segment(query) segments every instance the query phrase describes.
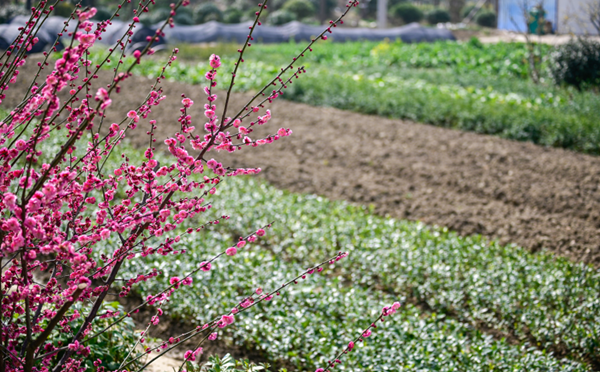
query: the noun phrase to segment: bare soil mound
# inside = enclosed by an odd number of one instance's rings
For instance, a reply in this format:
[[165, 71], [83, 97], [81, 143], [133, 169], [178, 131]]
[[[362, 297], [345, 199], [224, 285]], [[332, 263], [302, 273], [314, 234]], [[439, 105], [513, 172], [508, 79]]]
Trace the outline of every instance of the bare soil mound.
[[[342, 199], [361, 204], [374, 204], [376, 213], [448, 227], [462, 234], [479, 234], [498, 239], [503, 243], [515, 243], [535, 251], [545, 248], [570, 259], [600, 266], [600, 158], [552, 148], [403, 121], [364, 115], [330, 108], [313, 107], [280, 99], [271, 106], [273, 118], [265, 129], [273, 133], [280, 127], [291, 128], [295, 133], [270, 145], [240, 151], [231, 155], [221, 153], [225, 165], [247, 167], [261, 167], [263, 177], [276, 186], [296, 192], [316, 193], [334, 199]], [[204, 127], [203, 107], [205, 96], [200, 87], [173, 82], [161, 83], [167, 97], [150, 115], [158, 121], [158, 139], [173, 134], [180, 128], [177, 121], [183, 91], [197, 103], [191, 108], [197, 129]], [[140, 104], [147, 93], [152, 81], [141, 77], [132, 77], [122, 84], [122, 93], [113, 99], [113, 111], [106, 120], [119, 122], [128, 110]], [[147, 145], [146, 127], [129, 137], [134, 143]], [[249, 94], [234, 94], [233, 99], [237, 106], [248, 101]], [[8, 95], [16, 90], [20, 99], [26, 88], [23, 83], [12, 88]], [[33, 63], [28, 63], [29, 67], [23, 69], [24, 76], [31, 76]], [[225, 94], [220, 94], [217, 104], [223, 104]], [[15, 103], [8, 98], [5, 107]], [[258, 134], [252, 133], [251, 137], [258, 138]]]

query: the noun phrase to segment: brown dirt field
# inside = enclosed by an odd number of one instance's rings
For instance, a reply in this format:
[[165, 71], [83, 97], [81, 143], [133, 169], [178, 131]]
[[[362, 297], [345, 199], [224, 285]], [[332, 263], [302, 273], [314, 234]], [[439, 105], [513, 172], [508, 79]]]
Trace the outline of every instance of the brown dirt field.
[[[316, 108], [279, 99], [271, 106], [273, 118], [266, 129], [273, 133], [281, 126], [291, 128], [295, 133], [270, 145], [219, 155], [225, 165], [263, 168], [262, 176], [275, 186], [296, 192], [315, 193], [334, 199], [342, 199], [361, 204], [373, 204], [378, 214], [445, 226], [464, 235], [479, 234], [508, 243], [515, 243], [535, 251], [546, 248], [560, 255], [600, 267], [600, 158], [552, 148], [409, 122], [364, 115], [330, 108]], [[161, 85], [168, 98], [153, 110], [152, 118], [158, 121], [158, 139], [176, 132], [181, 96], [184, 92], [197, 103], [191, 109], [197, 129], [204, 125], [202, 110], [206, 98], [200, 87], [174, 82], [166, 82]], [[128, 109], [138, 105], [147, 93], [151, 80], [141, 77], [133, 77], [122, 83], [123, 93], [113, 98], [113, 111], [107, 118], [111, 122], [120, 120]], [[146, 127], [129, 137], [136, 144], [147, 144]], [[247, 101], [248, 94], [234, 94], [233, 101], [238, 105]], [[25, 86], [17, 84], [13, 89], [22, 97]], [[31, 62], [22, 71], [26, 77], [32, 74]], [[216, 104], [225, 102], [222, 93]], [[5, 107], [15, 103], [8, 98]]]

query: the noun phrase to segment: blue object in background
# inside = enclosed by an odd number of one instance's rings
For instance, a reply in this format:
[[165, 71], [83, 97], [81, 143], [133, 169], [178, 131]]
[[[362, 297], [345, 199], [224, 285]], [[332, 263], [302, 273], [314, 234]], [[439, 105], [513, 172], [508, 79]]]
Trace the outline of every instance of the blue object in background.
[[[521, 32], [526, 32], [526, 22], [522, 8], [523, 0], [499, 0], [498, 29]], [[556, 31], [557, 21], [557, 0], [544, 0], [542, 3], [545, 13], [545, 19], [551, 22], [553, 30]], [[527, 14], [536, 5], [539, 3], [538, 1], [526, 0], [530, 8], [527, 9]]]

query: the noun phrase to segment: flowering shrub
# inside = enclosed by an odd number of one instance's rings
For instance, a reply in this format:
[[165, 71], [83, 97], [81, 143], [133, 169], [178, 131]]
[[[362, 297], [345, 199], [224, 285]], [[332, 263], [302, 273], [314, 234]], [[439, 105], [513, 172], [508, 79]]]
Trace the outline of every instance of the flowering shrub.
[[[227, 115], [235, 78], [263, 11], [267, 8], [267, 1], [260, 4], [252, 27], [235, 64], [220, 116], [217, 112], [215, 89], [222, 61], [215, 54], [210, 57], [210, 69], [205, 76], [207, 101], [204, 105], [205, 125], [196, 129], [189, 111], [195, 102], [183, 95], [178, 120], [181, 130], [165, 140], [170, 161], [161, 165], [156, 159], [156, 121], [149, 119], [150, 113], [165, 97], [159, 86], [166, 70], [176, 58], [177, 50], [172, 53], [145, 99], [138, 107], [132, 107], [120, 122], [108, 124], [104, 120], [123, 82], [142, 58], [153, 53], [152, 46], [167, 25], [171, 25], [178, 8], [190, 4], [187, 0], [172, 5], [170, 15], [154, 36], [148, 37], [146, 48], [132, 52], [135, 61], [126, 67], [123, 59], [141, 14], [147, 11], [153, 0], [143, 0], [138, 4], [128, 28], [103, 60], [94, 65], [89, 58], [89, 48], [100, 39], [113, 18], [96, 24], [89, 20], [97, 13], [95, 8], [77, 9], [67, 21], [60, 36], [68, 36], [72, 41], [52, 67], [46, 53], [23, 101], [0, 123], [0, 210], [0, 249], [2, 318], [0, 371], [84, 371], [91, 363], [97, 371], [134, 369], [142, 370], [168, 351], [193, 338], [198, 339], [197, 346], [184, 353], [184, 362], [194, 362], [202, 352], [202, 343], [216, 339], [220, 330], [234, 323], [236, 314], [252, 309], [258, 303], [271, 301], [283, 290], [347, 256], [346, 252], [339, 252], [319, 264], [310, 267], [293, 279], [270, 291], [259, 288], [240, 299], [235, 307], [181, 335], [153, 347], [144, 346], [146, 333], [166, 315], [162, 308], [176, 290], [185, 290], [199, 274], [215, 269], [215, 262], [251, 247], [272, 225], [258, 226], [213, 257], [209, 257], [188, 273], [171, 277], [168, 285], [145, 299], [132, 313], [147, 305], [157, 308], [147, 326], [116, 368], [105, 359], [89, 360], [94, 354], [90, 344], [127, 320], [131, 314], [116, 310], [107, 300], [110, 291], [119, 290], [118, 296], [125, 297], [140, 283], [152, 280], [161, 274], [156, 270], [138, 273], [133, 277], [121, 278], [124, 261], [154, 256], [156, 260], [166, 256], [185, 254], [185, 249], [177, 249], [182, 236], [175, 233], [184, 221], [197, 221], [210, 209], [218, 187], [225, 177], [259, 173], [261, 168], [233, 169], [210, 157], [209, 152], [240, 151], [246, 146], [266, 145], [293, 133], [289, 128], [281, 128], [264, 137], [252, 139], [249, 135], [272, 119], [270, 110], [260, 112], [305, 70], [301, 67], [294, 69], [293, 64], [342, 21], [342, 17], [359, 2], [351, 0], [342, 16], [334, 21], [240, 110], [232, 116]], [[27, 53], [37, 43], [36, 32], [57, 5], [43, 0], [32, 12], [30, 19], [15, 42], [1, 55], [0, 100], [4, 100], [12, 85], [21, 79], [18, 69], [27, 61]], [[122, 153], [120, 166], [107, 170], [108, 159], [119, 155], [120, 144], [139, 127], [146, 130], [149, 146], [143, 151], [144, 160], [138, 163]], [[376, 323], [397, 310], [398, 302], [382, 309], [382, 314], [325, 368], [331, 368], [362, 339], [369, 336]], [[112, 81], [104, 87], [98, 82], [98, 72], [111, 58], [119, 60]], [[186, 230], [186, 234], [197, 233], [206, 226], [226, 221], [229, 216], [222, 217]], [[50, 66], [51, 71], [43, 77], [41, 72]]]

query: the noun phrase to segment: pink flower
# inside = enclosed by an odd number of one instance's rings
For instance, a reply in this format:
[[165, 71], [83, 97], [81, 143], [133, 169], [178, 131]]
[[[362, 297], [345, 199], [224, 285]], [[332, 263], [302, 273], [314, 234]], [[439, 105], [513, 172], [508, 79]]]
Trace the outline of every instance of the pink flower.
[[11, 193], [5, 193], [4, 196], [4, 202], [8, 209], [12, 211], [16, 208], [16, 200], [17, 198], [15, 194]]
[[83, 12], [79, 13], [79, 21], [82, 22], [86, 21], [87, 19], [91, 18], [96, 14], [97, 10], [96, 8], [92, 7], [91, 9], [86, 12]]
[[288, 136], [292, 134], [292, 130], [283, 128], [280, 128], [277, 133], [278, 133], [279, 136], [282, 137]]
[[237, 248], [243, 248], [246, 244], [246, 242], [244, 241], [239, 241], [237, 244]]
[[221, 65], [220, 57], [218, 55], [212, 54], [209, 59], [209, 63], [211, 67], [215, 69], [220, 67]]
[[200, 264], [200, 268], [201, 270], [206, 272], [210, 271], [211, 267], [211, 263], [209, 262], [201, 262]]
[[189, 98], [184, 98], [182, 101], [182, 105], [183, 103], [184, 107], [188, 108], [192, 106], [194, 102]]
[[21, 139], [20, 139], [16, 141], [15, 146], [18, 149], [16, 150], [22, 151], [26, 149], [27, 147], [27, 142]]
[[208, 339], [212, 341], [217, 339], [218, 334], [215, 332], [213, 333], [211, 333], [208, 338]]
[[211, 159], [207, 161], [207, 165], [210, 169], [214, 169], [218, 166], [218, 162], [216, 160], [212, 159]]
[[256, 235], [260, 236], [264, 236], [265, 234], [265, 230], [263, 229], [259, 229], [258, 231], [257, 229]]
[[57, 77], [54, 75], [49, 75], [46, 79], [46, 83], [51, 86], [55, 85], [58, 81]]
[[172, 277], [170, 280], [170, 284], [172, 285], [177, 283], [181, 280], [177, 277]]
[[104, 240], [108, 239], [110, 235], [111, 231], [107, 229], [103, 229], [100, 233], [101, 238]]
[[319, 368], [314, 371], [316, 372], [324, 372], [324, 369], [323, 368]]
[[193, 355], [193, 351], [191, 350], [189, 350], [185, 352], [184, 356], [184, 360], [187, 361], [195, 361], [195, 355]]
[[352, 350], [354, 347], [354, 342], [352, 341], [350, 341], [348, 345], [348, 350]]
[[234, 256], [237, 252], [237, 251], [236, 247], [231, 247], [226, 249], [226, 254], [229, 256]]
[[133, 119], [133, 121], [137, 123], [139, 121], [139, 117], [136, 111], [132, 110], [128, 112], [127, 115], [128, 118]]
[[369, 337], [372, 333], [370, 329], [366, 330], [365, 332], [363, 332], [362, 336], [365, 338]]
[[193, 283], [193, 279], [190, 277], [186, 277], [182, 282], [183, 285], [187, 285], [188, 286], [192, 284]]
[[109, 98], [108, 91], [104, 88], [102, 87], [98, 89], [96, 93], [96, 99], [102, 102], [109, 100]]
[[87, 49], [88, 48], [94, 44], [96, 37], [94, 34], [81, 34], [78, 39], [82, 46]]
[[244, 308], [246, 308], [252, 305], [253, 301], [251, 298], [248, 298], [244, 300], [239, 304]]
[[234, 322], [235, 318], [233, 315], [223, 315], [221, 319], [221, 321], [228, 325], [232, 324]]
[[5, 222], [3, 226], [3, 229], [9, 231], [16, 231], [20, 229], [20, 225], [18, 220], [14, 217], [12, 217]]
[[84, 289], [90, 286], [91, 284], [91, 280], [84, 276], [83, 276], [78, 279], [78, 288], [80, 289]]

